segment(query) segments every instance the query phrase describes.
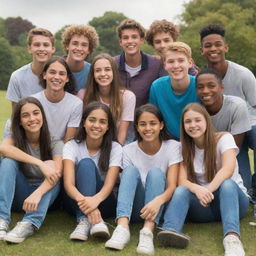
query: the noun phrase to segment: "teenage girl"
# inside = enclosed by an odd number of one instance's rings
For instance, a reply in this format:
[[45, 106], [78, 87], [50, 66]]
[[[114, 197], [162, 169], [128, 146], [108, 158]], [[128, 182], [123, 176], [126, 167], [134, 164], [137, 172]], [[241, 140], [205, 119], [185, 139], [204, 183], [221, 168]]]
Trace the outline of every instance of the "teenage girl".
[[136, 98], [133, 92], [120, 87], [121, 83], [119, 79], [119, 75], [116, 64], [112, 57], [107, 54], [100, 54], [94, 58], [93, 62], [92, 62], [85, 94], [84, 101], [85, 106], [92, 101], [100, 101], [104, 103], [110, 107], [114, 120], [117, 125], [117, 136], [118, 142], [122, 145], [133, 141], [134, 132], [131, 124], [134, 119], [134, 112], [135, 108]]
[[154, 254], [153, 235], [154, 224], [158, 224], [161, 213], [161, 209], [165, 202], [169, 201], [176, 187], [179, 164], [182, 160], [180, 149], [180, 143], [171, 139], [164, 125], [162, 116], [160, 112], [154, 105], [147, 104], [138, 108], [135, 113], [135, 131], [137, 139], [136, 141], [124, 147], [123, 152], [123, 170], [118, 194], [117, 213], [117, 226], [110, 240], [106, 242], [105, 247], [118, 250], [122, 250], [130, 239], [129, 224], [130, 218], [134, 221], [143, 221], [144, 225], [140, 232], [139, 243], [137, 249], [137, 253]]
[[116, 198], [113, 192], [112, 192], [118, 177], [121, 164], [122, 152], [122, 148], [120, 144], [115, 141], [115, 125], [109, 107], [100, 102], [92, 102], [85, 107], [77, 136], [72, 140], [65, 144], [63, 152], [64, 166], [64, 187], [69, 197], [74, 200], [70, 203], [71, 211], [76, 216], [78, 224], [75, 230], [70, 234], [70, 239], [86, 241], [89, 233], [94, 236], [109, 238], [109, 233], [108, 228], [104, 222], [102, 217], [107, 217], [114, 216], [116, 207]]
[[244, 256], [244, 252], [242, 244], [240, 240], [239, 219], [245, 215], [248, 207], [249, 201], [245, 187], [238, 171], [238, 167], [236, 157], [238, 150], [232, 135], [228, 133], [216, 133], [212, 126], [210, 117], [205, 108], [201, 105], [197, 103], [192, 103], [187, 105], [183, 112], [181, 134], [182, 152], [184, 161], [180, 168], [179, 186], [176, 190], [168, 206], [164, 216], [163, 230], [157, 235], [162, 245], [184, 248], [188, 245], [189, 237], [181, 233], [186, 216], [192, 221], [199, 222], [222, 221], [224, 236], [223, 242], [225, 250], [225, 256], [234, 255]]
[[[12, 137], [4, 140], [0, 146], [0, 153], [6, 157], [1, 161], [0, 174], [0, 240], [5, 240], [12, 243], [21, 243], [27, 237], [33, 234], [35, 230], [39, 229], [45, 218], [48, 209], [57, 196], [60, 188], [58, 180], [61, 176], [62, 166], [62, 142], [56, 141], [51, 141], [46, 119], [42, 106], [38, 100], [32, 97], [20, 99], [15, 108], [12, 120]], [[11, 215], [11, 210], [25, 211], [25, 215], [21, 221], [17, 223], [14, 229], [7, 233]]]

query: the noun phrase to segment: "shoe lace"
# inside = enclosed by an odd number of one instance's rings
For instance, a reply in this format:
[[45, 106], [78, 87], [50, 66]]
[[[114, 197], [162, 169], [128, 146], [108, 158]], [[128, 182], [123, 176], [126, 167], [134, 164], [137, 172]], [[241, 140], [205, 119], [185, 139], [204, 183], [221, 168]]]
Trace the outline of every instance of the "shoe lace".
[[118, 242], [122, 242], [124, 238], [124, 230], [122, 228], [118, 227], [114, 230], [111, 240], [112, 239]]
[[8, 222], [4, 221], [5, 220], [0, 219], [0, 230], [7, 230], [8, 226]]
[[88, 219], [81, 219], [78, 224], [75, 230], [75, 231], [81, 233], [82, 231], [83, 233], [85, 229], [89, 229], [90, 227], [90, 225], [88, 221], [86, 220]]
[[242, 246], [239, 240], [235, 239], [230, 239], [226, 241], [226, 248], [225, 248], [227, 252], [235, 250], [235, 251], [240, 250], [241, 250]]
[[31, 225], [30, 223], [26, 222], [18, 222], [17, 224], [12, 231], [13, 232], [17, 233], [21, 233], [25, 231], [23, 230], [30, 229]]
[[151, 234], [146, 232], [142, 232], [140, 236], [139, 245], [142, 246], [148, 247], [151, 243], [152, 245], [152, 238]]

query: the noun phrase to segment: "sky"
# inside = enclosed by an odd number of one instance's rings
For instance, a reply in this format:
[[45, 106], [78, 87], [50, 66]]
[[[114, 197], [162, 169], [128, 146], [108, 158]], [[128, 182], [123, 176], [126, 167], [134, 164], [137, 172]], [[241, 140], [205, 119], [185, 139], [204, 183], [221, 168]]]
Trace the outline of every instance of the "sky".
[[12, 0], [0, 0], [0, 17], [4, 18], [21, 16], [24, 19], [28, 20], [38, 27], [42, 27], [48, 29], [54, 33], [66, 25], [73, 24], [86, 24], [94, 17], [100, 17], [107, 11], [121, 12], [128, 17], [136, 20], [142, 24], [146, 29], [155, 20], [166, 19], [177, 24], [179, 20], [178, 17], [183, 11], [183, 4], [190, 0], [89, 0]]

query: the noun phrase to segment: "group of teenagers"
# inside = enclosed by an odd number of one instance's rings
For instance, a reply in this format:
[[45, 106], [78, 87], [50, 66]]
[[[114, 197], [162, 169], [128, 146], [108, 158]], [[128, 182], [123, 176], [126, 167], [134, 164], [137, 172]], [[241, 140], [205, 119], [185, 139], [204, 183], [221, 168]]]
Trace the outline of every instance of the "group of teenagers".
[[[7, 121], [0, 150], [3, 156], [0, 165], [0, 239], [12, 243], [20, 243], [40, 228], [50, 207], [56, 199], [61, 200], [63, 208], [76, 217], [77, 225], [69, 239], [85, 241], [90, 236], [106, 239], [105, 248], [121, 250], [130, 242], [129, 224], [133, 222], [143, 222], [143, 227], [140, 231], [137, 253], [154, 254], [153, 232], [156, 226], [160, 228], [157, 237], [162, 246], [186, 249], [191, 239], [182, 232], [185, 221], [203, 222], [222, 221], [225, 256], [241, 256], [245, 254], [240, 238], [239, 220], [247, 213], [250, 197], [246, 190], [254, 191], [256, 184], [251, 175], [248, 153], [248, 148], [254, 149], [256, 116], [256, 81], [253, 73], [243, 66], [225, 59], [228, 48], [223, 27], [215, 24], [205, 26], [200, 30], [201, 52], [207, 61], [207, 67], [199, 71], [193, 61], [190, 46], [178, 40], [179, 32], [177, 26], [166, 20], [154, 21], [146, 33], [139, 23], [131, 19], [126, 19], [116, 28], [123, 53], [114, 57], [104, 53], [97, 55], [90, 64], [85, 60], [98, 45], [98, 35], [93, 27], [85, 25], [72, 25], [65, 28], [62, 35], [66, 57], [54, 56], [54, 36], [47, 29], [33, 28], [28, 34], [28, 51], [33, 56], [33, 61], [12, 73], [7, 91], [7, 97], [12, 103], [12, 118]], [[11, 211], [26, 211], [23, 218], [10, 232]], [[151, 56], [142, 52], [140, 48], [145, 39], [156, 51], [158, 56]], [[115, 216], [117, 225], [111, 237], [104, 219]]]

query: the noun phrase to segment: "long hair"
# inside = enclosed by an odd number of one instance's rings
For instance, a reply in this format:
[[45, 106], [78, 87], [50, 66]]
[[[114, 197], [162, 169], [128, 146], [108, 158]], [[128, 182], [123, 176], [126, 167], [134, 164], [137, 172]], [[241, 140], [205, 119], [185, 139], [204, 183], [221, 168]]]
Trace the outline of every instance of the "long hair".
[[181, 123], [181, 135], [182, 153], [183, 157], [184, 165], [187, 171], [188, 179], [193, 182], [196, 182], [195, 172], [194, 168], [195, 146], [194, 140], [186, 132], [184, 126], [184, 116], [187, 112], [191, 110], [200, 113], [204, 118], [206, 122], [206, 130], [204, 136], [203, 148], [204, 150], [204, 161], [205, 177], [208, 182], [212, 181], [217, 171], [216, 164], [216, 160], [217, 154], [216, 150], [217, 142], [217, 135], [214, 128], [213, 128], [210, 116], [206, 110], [201, 104], [197, 103], [189, 103], [184, 109], [182, 114]]
[[121, 82], [120, 82], [118, 70], [115, 62], [109, 54], [103, 53], [98, 55], [93, 59], [88, 77], [88, 81], [87, 83], [85, 95], [83, 100], [84, 104], [84, 106], [87, 106], [90, 102], [95, 101], [100, 101], [100, 95], [99, 86], [94, 77], [94, 67], [96, 62], [101, 59], [105, 59], [109, 61], [113, 74], [113, 79], [110, 85], [110, 104], [109, 106], [115, 121], [116, 122], [120, 119], [123, 105], [122, 98], [122, 96], [125, 90], [123, 87], [121, 90], [120, 86]]
[[[161, 113], [158, 108], [154, 105], [150, 104], [146, 104], [137, 108], [135, 112], [134, 125], [134, 129], [136, 138], [138, 141], [142, 141], [142, 138], [139, 133], [137, 129], [138, 125], [138, 122], [140, 117], [144, 112], [148, 112], [154, 115], [159, 121], [164, 123], [164, 121]], [[160, 141], [162, 141], [172, 139], [172, 137], [169, 133], [165, 125], [165, 123], [162, 130], [160, 130], [159, 137]]]
[[[14, 110], [12, 118], [11, 130], [12, 132], [12, 137], [15, 146], [26, 153], [30, 154], [28, 147], [26, 132], [21, 124], [21, 112], [22, 108], [25, 104], [30, 103], [35, 105], [40, 109], [42, 116], [43, 120], [41, 130], [40, 128], [39, 144], [41, 160], [43, 160], [43, 161], [52, 159], [51, 139], [46, 118], [45, 113], [41, 104], [36, 98], [32, 97], [25, 97], [27, 98], [22, 98], [17, 104]], [[21, 167], [22, 169], [26, 169], [25, 164], [21, 163]]]
[[108, 170], [109, 166], [109, 162], [112, 145], [112, 141], [116, 141], [116, 126], [113, 119], [111, 112], [108, 106], [100, 102], [95, 101], [90, 103], [84, 108], [81, 121], [79, 127], [78, 132], [75, 138], [76, 142], [79, 143], [85, 141], [87, 136], [86, 131], [84, 127], [84, 123], [91, 112], [98, 109], [101, 109], [106, 113], [108, 121], [108, 129], [104, 135], [103, 138], [102, 143], [100, 147], [100, 151], [101, 151], [99, 159], [98, 166], [100, 170], [105, 172]]
[[76, 85], [74, 77], [68, 65], [63, 57], [57, 56], [52, 56], [45, 64], [43, 70], [39, 77], [40, 83], [43, 88], [46, 89], [46, 81], [43, 77], [44, 75], [47, 71], [50, 65], [55, 62], [58, 62], [64, 66], [66, 70], [69, 81], [65, 84], [64, 89], [64, 91], [66, 91], [72, 94], [75, 94], [75, 91]]

